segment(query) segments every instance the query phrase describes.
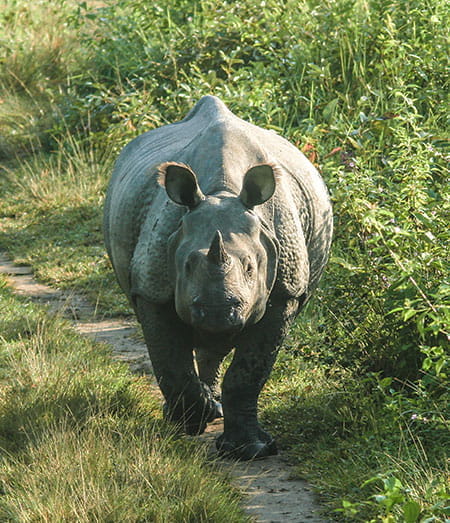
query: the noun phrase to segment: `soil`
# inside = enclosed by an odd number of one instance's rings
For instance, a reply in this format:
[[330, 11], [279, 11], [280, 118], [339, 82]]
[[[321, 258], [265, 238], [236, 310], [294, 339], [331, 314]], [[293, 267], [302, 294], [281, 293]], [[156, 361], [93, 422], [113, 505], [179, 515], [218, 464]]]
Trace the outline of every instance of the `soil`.
[[[113, 349], [114, 357], [128, 363], [132, 372], [147, 375], [155, 388], [157, 388], [155, 381], [152, 377], [152, 369], [145, 344], [140, 336], [136, 322], [128, 319], [106, 319], [97, 317], [95, 309], [81, 296], [71, 292], [61, 291], [35, 281], [31, 267], [15, 265], [5, 253], [0, 253], [0, 273], [6, 274], [15, 292], [47, 306], [52, 311], [72, 320], [75, 329], [80, 333], [101, 342], [108, 343]], [[237, 463], [222, 460], [223, 467], [229, 471], [236, 484], [242, 492], [245, 511], [255, 522], [266, 523], [325, 523], [329, 521], [320, 516], [320, 508], [307, 481], [292, 478], [293, 472], [281, 454], [261, 460]], [[219, 419], [208, 426], [207, 430], [199, 439], [208, 443], [212, 455], [214, 452], [214, 439], [223, 431], [223, 424]]]

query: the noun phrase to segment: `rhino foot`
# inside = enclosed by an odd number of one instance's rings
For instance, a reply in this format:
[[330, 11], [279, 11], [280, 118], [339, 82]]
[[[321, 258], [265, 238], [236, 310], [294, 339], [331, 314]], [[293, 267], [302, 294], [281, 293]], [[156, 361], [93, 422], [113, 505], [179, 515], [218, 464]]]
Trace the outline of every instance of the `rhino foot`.
[[223, 417], [222, 404], [215, 400], [210, 400], [208, 403], [208, 408], [198, 412], [192, 408], [186, 412], [177, 406], [175, 409], [170, 409], [169, 405], [166, 402], [163, 407], [163, 414], [165, 419], [178, 424], [182, 431], [189, 435], [198, 435], [203, 433], [207, 424], [217, 418]]
[[216, 441], [216, 447], [220, 455], [226, 458], [229, 458], [244, 461], [263, 458], [274, 455], [278, 453], [276, 442], [269, 434], [261, 430], [259, 432], [259, 437], [253, 441], [248, 441], [242, 442], [230, 440], [223, 433]]

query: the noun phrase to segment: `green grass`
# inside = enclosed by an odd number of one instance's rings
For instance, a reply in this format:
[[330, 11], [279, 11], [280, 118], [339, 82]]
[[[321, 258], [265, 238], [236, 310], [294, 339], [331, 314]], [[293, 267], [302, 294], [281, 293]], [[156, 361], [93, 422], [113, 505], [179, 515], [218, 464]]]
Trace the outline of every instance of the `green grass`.
[[0, 345], [0, 521], [158, 521], [244, 521], [237, 494], [227, 485], [225, 477], [212, 463], [207, 464], [205, 449], [187, 439], [181, 439], [159, 419], [160, 401], [152, 395], [146, 378], [133, 378], [125, 365], [113, 362], [109, 350], [82, 338], [62, 319], [48, 316], [45, 310], [11, 294], [2, 280], [0, 291], [1, 338]]
[[[240, 3], [216, 0], [160, 2], [129, 1], [76, 3], [62, 0], [56, 6], [46, 0], [29, 6], [21, 0], [6, 0], [0, 13], [2, 49], [0, 53], [0, 199], [0, 248], [9, 251], [17, 261], [30, 263], [41, 281], [87, 294], [101, 315], [129, 314], [129, 309], [114, 280], [102, 243], [101, 226], [102, 200], [114, 157], [123, 144], [140, 133], [181, 118], [202, 94], [217, 94], [242, 118], [278, 131], [295, 143], [320, 168], [331, 192], [335, 213], [335, 236], [332, 255], [319, 292], [295, 326], [261, 400], [261, 414], [302, 476], [309, 477], [335, 516], [351, 521], [442, 521], [448, 517], [445, 450], [450, 446], [448, 412], [449, 262], [448, 124], [448, 10], [445, 1], [406, 0], [246, 1]], [[22, 330], [20, 320], [11, 320], [11, 326]], [[41, 327], [31, 322], [30, 333]]]
[[39, 279], [65, 289], [76, 289], [85, 293], [102, 313], [106, 312], [110, 315], [130, 312], [125, 297], [121, 296], [103, 247], [102, 222], [102, 210], [103, 196], [112, 165], [110, 154], [96, 152], [92, 147], [82, 146], [72, 137], [68, 137], [55, 153], [36, 155], [23, 160], [13, 168], [4, 167], [4, 203], [2, 207], [3, 220], [0, 229], [0, 246], [7, 249], [19, 262], [31, 263]]
[[70, 86], [72, 76], [83, 68], [83, 56], [77, 40], [77, 36], [67, 23], [67, 19], [73, 11], [75, 3], [62, 1], [54, 2], [35, 2], [31, 5], [13, 0], [3, 0], [1, 4], [0, 61], [0, 159], [7, 160], [11, 157], [37, 151], [42, 147], [51, 147], [52, 139], [49, 130], [60, 117], [59, 105]]
[[[309, 479], [320, 494], [323, 503], [335, 509], [342, 508], [342, 501], [351, 504], [352, 511], [346, 510], [349, 521], [368, 521], [386, 512], [395, 521], [403, 521], [401, 515], [406, 503], [416, 503], [422, 516], [435, 517], [432, 521], [441, 521], [448, 496], [447, 480], [449, 472], [447, 460], [449, 435], [449, 426], [445, 416], [446, 406], [444, 385], [440, 402], [432, 403], [424, 390], [410, 384], [413, 390], [398, 392], [393, 389], [395, 385], [388, 379], [382, 380], [375, 376], [355, 377], [355, 372], [341, 367], [307, 363], [291, 351], [283, 352], [264, 392], [263, 417], [266, 424], [278, 437], [279, 443], [287, 450], [299, 476]], [[377, 502], [372, 496], [383, 494], [383, 480], [395, 479], [401, 482], [403, 499], [394, 503], [393, 510], [386, 510], [381, 501]]]

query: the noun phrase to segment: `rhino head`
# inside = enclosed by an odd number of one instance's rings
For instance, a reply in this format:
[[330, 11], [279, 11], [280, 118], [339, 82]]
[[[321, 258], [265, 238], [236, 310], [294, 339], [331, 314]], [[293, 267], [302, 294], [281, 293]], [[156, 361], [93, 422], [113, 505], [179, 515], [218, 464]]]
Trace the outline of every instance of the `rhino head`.
[[253, 210], [255, 206], [261, 205], [272, 197], [276, 188], [277, 168], [269, 164], [257, 165], [248, 170], [244, 177], [242, 189], [239, 195], [226, 191], [205, 195], [201, 191], [195, 174], [187, 165], [169, 162], [159, 166], [160, 181], [172, 201], [189, 209], [183, 217], [179, 229], [169, 238], [168, 253], [169, 272], [175, 284], [175, 304], [177, 313], [182, 320], [199, 330], [210, 333], [236, 333], [246, 325], [258, 322], [265, 313], [267, 302], [275, 281], [278, 255], [278, 244], [274, 235]]

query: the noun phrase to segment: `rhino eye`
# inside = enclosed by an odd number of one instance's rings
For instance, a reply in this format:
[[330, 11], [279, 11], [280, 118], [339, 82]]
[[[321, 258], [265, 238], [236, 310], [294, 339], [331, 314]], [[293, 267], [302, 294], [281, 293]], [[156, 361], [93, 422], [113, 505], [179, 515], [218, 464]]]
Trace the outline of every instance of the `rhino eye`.
[[243, 267], [245, 274], [248, 278], [252, 278], [254, 274], [254, 269], [253, 265], [249, 259], [244, 259], [242, 263], [243, 263]]

